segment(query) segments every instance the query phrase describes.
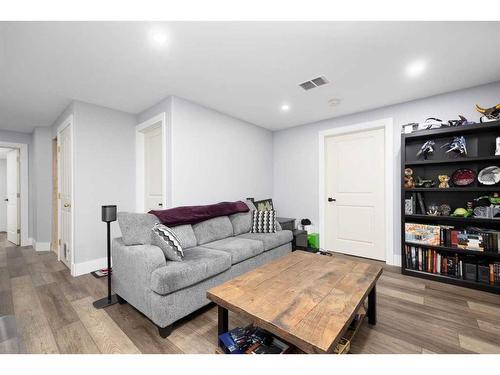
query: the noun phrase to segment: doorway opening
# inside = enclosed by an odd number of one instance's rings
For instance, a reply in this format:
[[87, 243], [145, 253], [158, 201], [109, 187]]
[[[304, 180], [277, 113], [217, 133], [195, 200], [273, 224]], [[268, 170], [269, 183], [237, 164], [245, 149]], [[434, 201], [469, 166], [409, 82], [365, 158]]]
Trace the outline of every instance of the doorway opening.
[[28, 234], [29, 233], [28, 222], [28, 160], [27, 153], [28, 149], [26, 144], [21, 144], [4, 142], [0, 142], [0, 232], [3, 232], [6, 239], [10, 244], [20, 246], [27, 246], [31, 244]]

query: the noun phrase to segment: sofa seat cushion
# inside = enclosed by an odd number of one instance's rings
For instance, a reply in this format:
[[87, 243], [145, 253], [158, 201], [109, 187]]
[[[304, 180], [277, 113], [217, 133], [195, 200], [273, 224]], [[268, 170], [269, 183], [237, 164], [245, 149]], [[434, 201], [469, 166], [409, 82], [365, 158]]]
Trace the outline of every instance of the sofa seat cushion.
[[231, 255], [231, 260], [232, 264], [236, 264], [253, 257], [264, 252], [264, 247], [262, 241], [259, 241], [250, 239], [234, 237], [232, 237], [204, 244], [203, 247], [222, 251], [227, 253]]
[[173, 292], [198, 283], [223, 272], [231, 267], [231, 257], [229, 253], [200, 247], [194, 247], [184, 251], [184, 257], [182, 262], [167, 261], [166, 266], [156, 269], [151, 275], [151, 289], [155, 292], [161, 295], [166, 295]]
[[241, 234], [235, 238], [245, 238], [247, 239], [258, 240], [262, 242], [264, 247], [264, 252], [275, 248], [292, 241], [293, 235], [291, 231], [287, 230], [281, 230], [283, 231], [278, 231], [274, 233], [249, 233]]

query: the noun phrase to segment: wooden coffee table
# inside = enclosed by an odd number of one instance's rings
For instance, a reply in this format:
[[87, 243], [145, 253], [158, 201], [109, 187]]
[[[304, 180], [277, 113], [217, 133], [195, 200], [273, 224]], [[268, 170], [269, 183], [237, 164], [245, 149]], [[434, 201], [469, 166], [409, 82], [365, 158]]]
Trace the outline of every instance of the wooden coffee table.
[[295, 251], [209, 290], [206, 297], [218, 305], [218, 334], [228, 332], [228, 310], [242, 315], [258, 326], [297, 347], [307, 353], [332, 353], [337, 343], [349, 327], [356, 313], [368, 297], [368, 322], [372, 325], [376, 324], [376, 283], [382, 272], [382, 268], [376, 265], [348, 260], [344, 258], [307, 253], [302, 251]]

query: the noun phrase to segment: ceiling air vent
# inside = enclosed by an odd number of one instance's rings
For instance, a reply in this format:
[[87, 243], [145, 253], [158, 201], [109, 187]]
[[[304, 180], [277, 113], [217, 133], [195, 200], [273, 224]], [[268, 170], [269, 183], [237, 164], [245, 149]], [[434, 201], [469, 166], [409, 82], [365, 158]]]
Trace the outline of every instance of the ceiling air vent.
[[306, 91], [326, 84], [330, 82], [324, 77], [322, 76], [320, 77], [318, 77], [309, 81], [304, 82], [299, 84], [300, 88], [301, 87]]

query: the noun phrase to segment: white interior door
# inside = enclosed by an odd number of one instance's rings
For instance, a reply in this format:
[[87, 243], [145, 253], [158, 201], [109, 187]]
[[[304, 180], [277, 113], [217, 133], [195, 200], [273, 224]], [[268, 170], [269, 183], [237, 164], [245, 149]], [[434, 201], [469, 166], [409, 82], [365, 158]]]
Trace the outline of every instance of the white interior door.
[[19, 161], [19, 149], [13, 149], [7, 153], [6, 157], [7, 161], [6, 165], [7, 185], [7, 240], [17, 245], [20, 245], [20, 194]]
[[147, 129], [144, 133], [144, 207], [146, 211], [162, 209], [163, 205], [163, 166], [162, 157], [163, 153], [162, 146], [162, 127], [160, 126]]
[[57, 138], [58, 148], [58, 165], [59, 185], [58, 190], [59, 194], [58, 199], [59, 211], [59, 238], [58, 245], [59, 259], [69, 267], [71, 267], [71, 258], [73, 250], [72, 211], [73, 210], [72, 203], [72, 143], [71, 139], [72, 135], [70, 126], [68, 126], [59, 133]]
[[325, 221], [325, 249], [353, 255], [380, 260], [385, 260], [385, 213], [384, 190], [385, 169], [384, 152], [384, 128], [356, 133], [327, 137], [325, 141]]

